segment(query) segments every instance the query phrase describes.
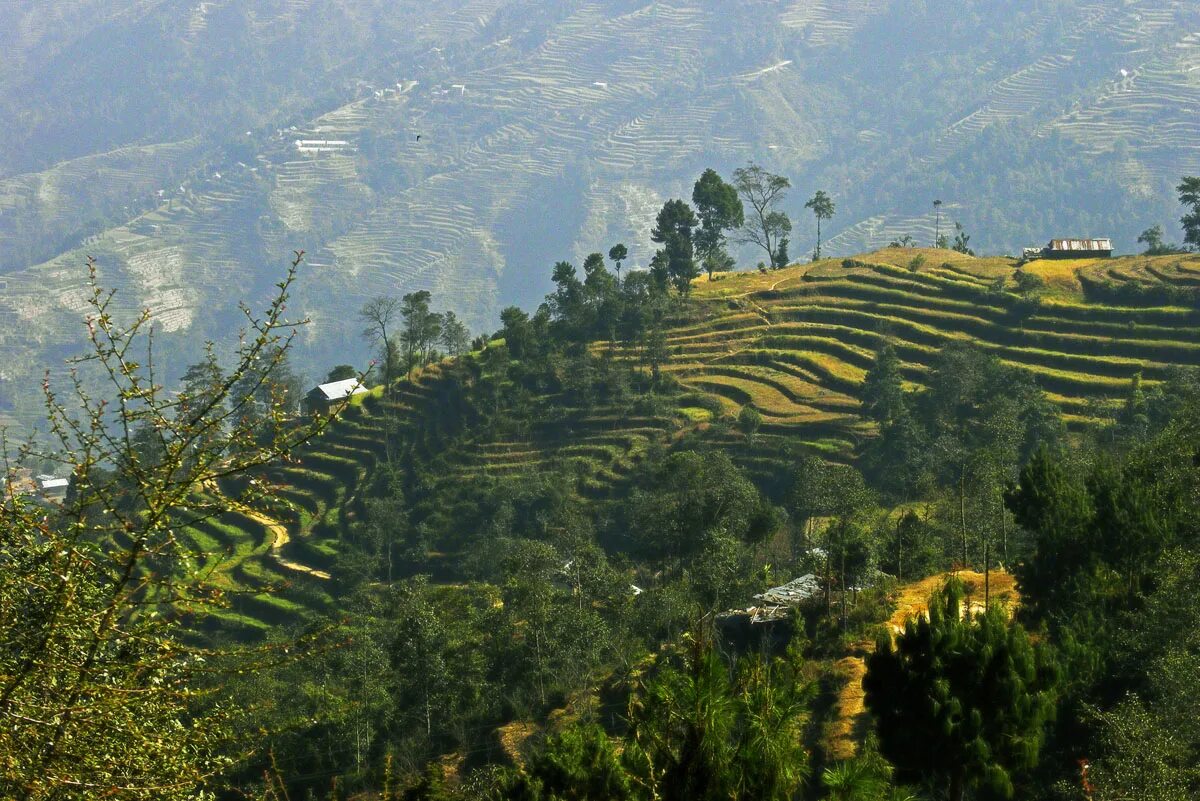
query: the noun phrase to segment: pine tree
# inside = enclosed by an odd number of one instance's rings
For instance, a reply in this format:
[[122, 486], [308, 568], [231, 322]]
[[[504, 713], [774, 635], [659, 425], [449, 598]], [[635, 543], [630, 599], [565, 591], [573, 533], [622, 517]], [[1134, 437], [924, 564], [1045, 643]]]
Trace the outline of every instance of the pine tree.
[[905, 401], [900, 372], [900, 362], [891, 343], [886, 341], [876, 352], [874, 364], [866, 375], [862, 392], [862, 404], [865, 412], [882, 425], [895, 419], [902, 414]]
[[909, 622], [894, 644], [889, 633], [882, 636], [868, 662], [863, 684], [866, 705], [875, 718], [882, 752], [893, 764], [901, 781], [929, 781], [946, 787], [950, 801], [962, 801], [967, 790], [982, 789], [999, 798], [1013, 798], [1015, 776], [1037, 764], [1046, 725], [1054, 716], [1057, 668], [1045, 650], [1034, 648], [1022, 627], [1009, 621], [997, 606], [975, 615], [963, 611], [963, 585], [955, 579], [930, 600], [928, 616]]
[[1064, 600], [1079, 597], [1081, 586], [1089, 582], [1095, 559], [1095, 551], [1090, 532], [1094, 513], [1091, 498], [1081, 476], [1062, 460], [1061, 455], [1042, 447], [1020, 473], [1017, 487], [1007, 495], [1006, 501], [1017, 523], [1033, 535], [1033, 553], [1017, 565], [1015, 571], [1022, 597], [1023, 614], [1036, 620], [1046, 617], [1056, 610], [1061, 614], [1068, 612]]

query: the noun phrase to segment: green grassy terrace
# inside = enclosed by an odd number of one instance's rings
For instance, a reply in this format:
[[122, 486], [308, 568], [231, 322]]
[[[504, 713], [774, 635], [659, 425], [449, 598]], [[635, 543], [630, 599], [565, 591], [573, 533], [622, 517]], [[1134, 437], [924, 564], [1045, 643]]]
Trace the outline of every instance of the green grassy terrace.
[[[874, 428], [861, 415], [858, 395], [875, 350], [885, 339], [893, 342], [911, 390], [921, 386], [938, 348], [955, 340], [970, 340], [1005, 363], [1029, 372], [1075, 429], [1098, 425], [1097, 410], [1121, 400], [1137, 372], [1152, 386], [1174, 366], [1200, 366], [1200, 310], [1184, 301], [1200, 283], [1200, 255], [1035, 262], [1019, 267], [1043, 280], [1040, 289], [1018, 294], [1013, 259], [969, 257], [949, 251], [895, 248], [848, 259], [829, 259], [765, 273], [729, 273], [698, 280], [667, 334], [668, 362], [662, 367], [674, 387], [643, 409], [604, 403], [583, 410], [555, 397], [539, 398], [542, 416], [530, 418], [517, 434], [439, 439], [424, 430], [425, 411], [442, 402], [448, 363], [433, 365], [400, 382], [386, 400], [380, 390], [355, 400], [325, 432], [288, 463], [266, 472], [276, 491], [273, 499], [185, 529], [184, 539], [233, 600], [212, 616], [211, 626], [242, 637], [259, 637], [280, 623], [297, 622], [335, 607], [337, 576], [332, 574], [347, 530], [361, 517], [378, 466], [396, 457], [391, 444], [407, 436], [433, 468], [430, 480], [449, 489], [448, 497], [468, 498], [472, 485], [552, 465], [569, 465], [576, 492], [601, 504], [618, 500], [628, 489], [628, 477], [650, 448], [670, 448], [698, 437], [724, 448], [768, 490], [799, 448], [848, 462]], [[725, 423], [749, 403], [758, 409], [764, 422], [752, 438]], [[436, 581], [461, 581], [456, 565], [460, 553], [430, 554]], [[597, 342], [595, 352], [612, 349], [618, 359], [637, 362], [637, 347]], [[453, 503], [437, 514], [454, 516]]]

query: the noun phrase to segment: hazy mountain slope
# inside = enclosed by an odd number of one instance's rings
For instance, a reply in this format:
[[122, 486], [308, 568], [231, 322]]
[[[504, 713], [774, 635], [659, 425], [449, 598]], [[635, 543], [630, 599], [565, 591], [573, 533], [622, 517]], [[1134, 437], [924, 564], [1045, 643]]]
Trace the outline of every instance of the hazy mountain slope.
[[[792, 177], [793, 256], [808, 253], [813, 231], [801, 203], [818, 186], [836, 197], [839, 213], [827, 226], [830, 252], [859, 252], [904, 234], [933, 239], [932, 198], [944, 199], [944, 222], [962, 220], [980, 249], [1010, 252], [1053, 235], [1111, 235], [1128, 251], [1137, 232], [1156, 222], [1174, 228], [1170, 187], [1180, 173], [1200, 171], [1194, 110], [1200, 102], [1200, 10], [1185, 2], [1084, 3], [816, 2], [546, 4], [515, 0], [395, 4], [365, 0], [271, 0], [184, 2], [58, 3], [53, 15], [0, 7], [0, 36], [11, 54], [0, 70], [0, 316], [5, 378], [0, 408], [20, 413], [29, 382], [76, 337], [82, 256], [94, 252], [130, 309], [147, 305], [165, 311], [163, 353], [179, 363], [231, 323], [231, 299], [260, 293], [292, 248], [305, 248], [312, 266], [299, 305], [314, 318], [303, 351], [311, 368], [365, 356], [351, 312], [370, 294], [429, 288], [479, 328], [493, 326], [501, 305], [540, 298], [549, 262], [626, 241], [634, 264], [647, 262], [649, 221], [665, 196], [684, 195], [705, 165], [727, 171], [751, 158]], [[346, 141], [327, 154], [298, 153], [299, 138]]]

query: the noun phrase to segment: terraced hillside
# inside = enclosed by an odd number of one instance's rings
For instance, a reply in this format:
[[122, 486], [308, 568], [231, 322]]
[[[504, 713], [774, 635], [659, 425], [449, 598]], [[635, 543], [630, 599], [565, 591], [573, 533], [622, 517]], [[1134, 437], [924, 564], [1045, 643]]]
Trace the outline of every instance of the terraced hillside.
[[[387, 400], [379, 390], [348, 408], [320, 438], [264, 476], [278, 488], [273, 502], [255, 509], [239, 505], [226, 517], [188, 530], [199, 559], [209, 560], [234, 594], [231, 608], [219, 615], [224, 628], [249, 636], [332, 609], [339, 586], [345, 540], [362, 516], [385, 464], [402, 464], [406, 447], [417, 449], [431, 495], [459, 500], [432, 512], [432, 520], [453, 521], [458, 504], [507, 477], [529, 475], [545, 467], [575, 477], [572, 490], [603, 505], [626, 496], [631, 475], [648, 452], [702, 441], [725, 449], [767, 492], [777, 492], [798, 452], [811, 452], [836, 461], [852, 461], [874, 427], [860, 415], [861, 384], [882, 341], [893, 342], [911, 389], [922, 385], [936, 351], [952, 341], [969, 341], [1033, 376], [1075, 429], [1103, 424], [1139, 372], [1151, 387], [1176, 366], [1200, 367], [1200, 346], [1194, 341], [1199, 325], [1200, 255], [1030, 262], [1020, 268], [1044, 279], [1044, 288], [1026, 298], [1015, 292], [1013, 260], [975, 258], [943, 250], [887, 249], [848, 260], [832, 259], [773, 272], [720, 274], [713, 283], [701, 278], [667, 334], [668, 361], [662, 368], [678, 385], [650, 405], [608, 402], [581, 409], [553, 396], [540, 398], [517, 431], [492, 436], [469, 428], [449, 438], [430, 428], [435, 412], [462, 401], [454, 361], [434, 364], [399, 384]], [[459, 582], [474, 534], [464, 531], [455, 551], [429, 552], [419, 567], [445, 582]], [[751, 438], [729, 423], [747, 403], [759, 410], [764, 422]], [[638, 361], [637, 348], [596, 342], [594, 351]], [[1143, 297], [1141, 302], [1125, 304], [1088, 299], [1104, 292]], [[477, 353], [463, 357], [467, 366], [483, 357]], [[237, 484], [221, 488], [236, 498]], [[1161, 303], [1164, 292], [1180, 305]]]
[[852, 260], [832, 259], [765, 275], [731, 275], [698, 286], [697, 296], [720, 310], [702, 325], [673, 333], [673, 370], [684, 383], [718, 395], [731, 411], [752, 400], [774, 432], [810, 432], [814, 424], [834, 427], [849, 436], [863, 431], [855, 416], [857, 391], [877, 349], [885, 340], [893, 343], [903, 363], [905, 379], [920, 387], [935, 352], [952, 340], [972, 341], [1007, 364], [1029, 372], [1075, 426], [1096, 425], [1096, 415], [1126, 395], [1133, 376], [1140, 373], [1149, 384], [1163, 380], [1174, 365], [1200, 366], [1200, 349], [1194, 342], [1200, 311], [1193, 305], [1113, 305], [1088, 300], [1104, 287], [1134, 286], [1166, 292], [1181, 288], [1181, 298], [1195, 287], [1200, 258], [1192, 256], [1030, 262], [1021, 269], [1044, 279], [1047, 289], [1028, 299], [1017, 294], [1012, 283], [1017, 264], [1008, 259], [980, 259], [940, 250], [888, 249]]
[[[296, 453], [293, 462], [277, 465], [258, 478], [272, 485], [272, 495], [252, 508], [234, 500], [231, 514], [184, 530], [198, 563], [212, 570], [218, 585], [229, 590], [230, 606], [212, 614], [206, 627], [241, 637], [261, 637], [278, 625], [294, 624], [333, 611], [340, 578], [337, 571], [346, 536], [361, 515], [384, 464], [400, 462], [402, 449], [413, 445], [435, 468], [432, 491], [469, 497], [472, 487], [544, 468], [566, 465], [579, 493], [602, 501], [616, 491], [651, 447], [668, 447], [687, 419], [671, 411], [630, 416], [614, 408], [574, 409], [560, 406], [553, 420], [533, 420], [519, 439], [466, 436], [436, 449], [425, 443], [430, 434], [422, 422], [432, 407], [445, 399], [447, 365], [432, 365], [399, 385], [386, 400], [379, 389], [348, 407], [320, 437]], [[463, 553], [429, 553], [424, 567], [448, 582], [461, 580]], [[243, 478], [219, 488], [231, 499], [241, 495]], [[453, 508], [437, 512], [452, 516]]]
[[[313, 267], [298, 303], [315, 323], [300, 352], [313, 367], [363, 353], [357, 327], [345, 312], [372, 295], [430, 288], [479, 331], [493, 325], [499, 308], [540, 298], [544, 265], [625, 241], [635, 266], [651, 256], [646, 233], [664, 197], [684, 194], [704, 166], [727, 172], [751, 158], [792, 178], [793, 253], [806, 253], [813, 232], [801, 203], [818, 186], [836, 198], [829, 253], [862, 252], [909, 234], [922, 244], [933, 240], [932, 197], [945, 200], [943, 226], [963, 221], [976, 248], [1005, 253], [1056, 236], [1109, 235], [1127, 250], [1140, 230], [1179, 217], [1169, 190], [1181, 173], [1200, 171], [1190, 110], [1196, 105], [1196, 9], [1182, 0], [944, 5], [848, 0], [770, 5], [619, 1], [553, 6], [521, 0], [395, 4], [369, 0], [165, 3], [109, 1], [58, 3], [54, 14], [0, 10], [0, 130], [0, 319], [5, 381], [0, 388], [0, 415], [27, 423], [39, 413], [23, 391], [77, 342], [77, 303], [84, 255], [95, 254], [131, 309], [150, 306], [164, 317], [163, 353], [185, 364], [197, 343], [229, 327], [228, 300], [269, 290], [280, 254], [304, 248]], [[298, 139], [344, 142], [327, 150], [299, 150]]]

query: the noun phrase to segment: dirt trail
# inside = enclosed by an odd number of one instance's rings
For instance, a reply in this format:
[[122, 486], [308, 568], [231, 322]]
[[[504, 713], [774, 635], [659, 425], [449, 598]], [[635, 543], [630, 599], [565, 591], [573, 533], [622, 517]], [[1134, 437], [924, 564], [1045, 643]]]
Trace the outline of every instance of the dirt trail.
[[[862, 679], [866, 672], [865, 659], [874, 649], [874, 642], [861, 641], [853, 646], [856, 655], [845, 656], [836, 663], [836, 672], [844, 681], [835, 704], [835, 716], [826, 728], [825, 737], [827, 752], [830, 758], [840, 760], [853, 757], [857, 747], [856, 734], [865, 713]], [[887, 623], [894, 634], [903, 633], [907, 620], [927, 612], [929, 597], [941, 588], [949, 574], [939, 574], [901, 587], [898, 592], [895, 611]], [[1012, 613], [1019, 600], [1014, 578], [1006, 572], [997, 570], [990, 574], [990, 594], [993, 603], [999, 603]], [[960, 571], [954, 574], [968, 587], [967, 599], [972, 613], [984, 610], [984, 574], [972, 571]]]
[[286, 569], [306, 574], [318, 579], [327, 580], [331, 578], [328, 572], [305, 565], [286, 558], [282, 553], [282, 549], [290, 540], [290, 536], [287, 526], [245, 505], [230, 499], [226, 499], [231, 508], [263, 525], [271, 535], [272, 541], [270, 549], [270, 555], [280, 566]]
[[246, 505], [224, 495], [213, 480], [202, 481], [201, 487], [206, 491], [215, 495], [221, 495], [231, 510], [240, 513], [264, 526], [271, 536], [270, 556], [283, 568], [308, 575], [321, 580], [328, 580], [332, 576], [327, 572], [290, 560], [283, 556], [282, 549], [290, 540], [290, 533], [285, 525]]

